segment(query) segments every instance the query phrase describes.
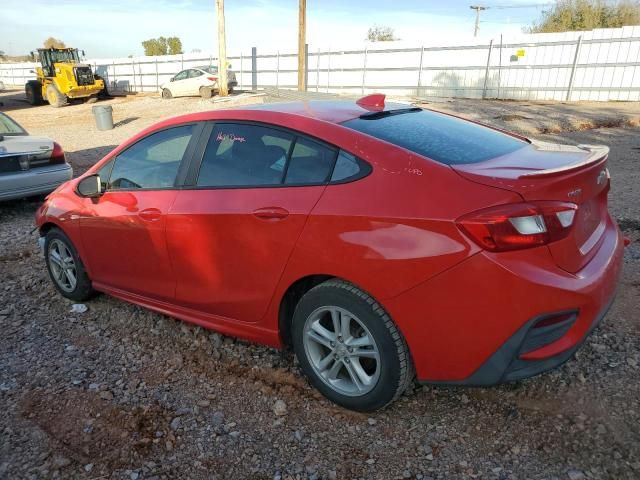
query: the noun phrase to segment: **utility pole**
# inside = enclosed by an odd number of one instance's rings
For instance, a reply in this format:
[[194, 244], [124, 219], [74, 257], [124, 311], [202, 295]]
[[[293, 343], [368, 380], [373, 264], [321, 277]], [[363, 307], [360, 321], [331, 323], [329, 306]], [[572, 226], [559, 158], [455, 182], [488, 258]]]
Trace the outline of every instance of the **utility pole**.
[[488, 8], [483, 6], [477, 5], [473, 5], [469, 8], [476, 11], [476, 16], [474, 33], [474, 37], [477, 37], [479, 29], [480, 17], [480, 11], [485, 10]]
[[224, 0], [216, 0], [216, 4], [218, 27], [218, 48], [219, 52], [218, 57], [218, 87], [220, 96], [228, 96], [227, 66], [226, 45], [224, 10]]
[[306, 91], [305, 78], [305, 71], [306, 67], [305, 63], [306, 51], [306, 0], [299, 0], [299, 24], [298, 47], [298, 91]]

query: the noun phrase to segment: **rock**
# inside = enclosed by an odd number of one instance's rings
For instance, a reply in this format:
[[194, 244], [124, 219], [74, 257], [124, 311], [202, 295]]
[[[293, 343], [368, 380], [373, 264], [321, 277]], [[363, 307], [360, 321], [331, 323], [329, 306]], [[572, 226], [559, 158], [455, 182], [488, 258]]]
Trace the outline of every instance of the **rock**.
[[368, 424], [372, 426], [376, 424], [377, 423], [376, 419], [372, 418], [368, 418]]
[[57, 454], [53, 457], [52, 462], [52, 467], [55, 469], [60, 469], [65, 467], [71, 464], [71, 460], [64, 456], [59, 454]]
[[71, 310], [68, 312], [73, 313], [83, 313], [87, 312], [88, 308], [85, 304], [73, 304]]
[[204, 407], [202, 408], [210, 406], [210, 401], [205, 399], [203, 400], [199, 400], [197, 403], [198, 407]]
[[216, 411], [212, 416], [211, 421], [212, 425], [218, 427], [224, 424], [225, 417], [222, 411]]
[[99, 393], [99, 397], [102, 399], [107, 400], [112, 400], [114, 397], [112, 392], [108, 390], [104, 390]]
[[84, 465], [84, 469], [86, 472], [90, 472], [93, 469], [94, 465], [93, 463], [89, 463], [89, 464]]
[[428, 453], [430, 454], [427, 454], [425, 458], [429, 461], [433, 461], [434, 457], [432, 453]]
[[273, 407], [273, 411], [276, 416], [283, 416], [287, 415], [287, 406], [285, 402], [279, 399], [274, 403]]
[[582, 471], [578, 470], [572, 469], [567, 472], [567, 477], [571, 480], [582, 480], [586, 478], [585, 474]]
[[137, 472], [131, 472], [129, 476], [131, 480], [138, 480], [139, 476], [139, 473]]
[[217, 348], [221, 347], [222, 345], [222, 336], [219, 334], [215, 332], [211, 332], [209, 335], [211, 341], [213, 345]]
[[462, 394], [461, 397], [461, 402], [464, 404], [466, 404], [470, 403], [470, 399], [469, 398], [466, 394]]
[[181, 418], [179, 417], [174, 417], [170, 424], [170, 428], [175, 431], [176, 430], [178, 430], [181, 426]]

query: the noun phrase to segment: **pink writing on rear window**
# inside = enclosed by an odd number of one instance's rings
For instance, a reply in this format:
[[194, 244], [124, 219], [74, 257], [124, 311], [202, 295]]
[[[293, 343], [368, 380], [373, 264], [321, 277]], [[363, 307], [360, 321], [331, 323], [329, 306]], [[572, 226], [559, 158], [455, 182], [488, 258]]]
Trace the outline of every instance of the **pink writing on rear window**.
[[232, 133], [227, 133], [219, 132], [217, 136], [217, 141], [229, 140], [233, 142], [245, 142], [246, 140], [244, 137], [238, 136]]

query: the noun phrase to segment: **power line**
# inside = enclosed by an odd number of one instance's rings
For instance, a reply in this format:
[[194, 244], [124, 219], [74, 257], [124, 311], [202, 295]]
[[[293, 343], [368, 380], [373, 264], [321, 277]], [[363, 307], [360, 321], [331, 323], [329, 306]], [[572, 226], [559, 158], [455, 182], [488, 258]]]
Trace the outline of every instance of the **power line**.
[[552, 3], [537, 3], [539, 4], [535, 4], [513, 5], [503, 5], [489, 6], [485, 8], [498, 9], [506, 9], [529, 8], [535, 8], [548, 6], [555, 5]]
[[499, 10], [504, 9], [534, 8], [543, 7], [553, 5], [552, 3], [540, 3], [536, 4], [512, 5], [497, 5], [493, 6], [471, 5], [469, 9], [475, 10], [476, 14], [474, 29], [474, 37], [477, 37], [480, 25], [480, 12], [484, 10], [491, 9], [495, 9]]

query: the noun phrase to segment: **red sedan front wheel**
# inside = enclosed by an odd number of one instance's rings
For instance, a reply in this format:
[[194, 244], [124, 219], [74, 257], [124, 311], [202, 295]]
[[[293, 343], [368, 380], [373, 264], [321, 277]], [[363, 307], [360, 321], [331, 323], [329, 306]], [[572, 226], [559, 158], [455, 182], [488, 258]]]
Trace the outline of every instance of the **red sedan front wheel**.
[[91, 282], [87, 274], [83, 264], [74, 246], [68, 237], [59, 229], [53, 228], [46, 234], [45, 241], [45, 258], [48, 271], [51, 278], [55, 286], [62, 295], [75, 301], [84, 301], [91, 297], [94, 293]]

